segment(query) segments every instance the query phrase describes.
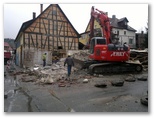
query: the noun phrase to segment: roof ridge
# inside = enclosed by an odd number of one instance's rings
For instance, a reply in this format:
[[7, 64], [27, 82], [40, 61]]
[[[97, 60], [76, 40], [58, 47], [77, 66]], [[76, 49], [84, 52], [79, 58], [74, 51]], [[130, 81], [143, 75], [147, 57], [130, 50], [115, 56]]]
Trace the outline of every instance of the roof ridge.
[[[44, 12], [46, 12], [47, 9], [53, 5], [54, 4], [50, 4], [47, 8], [40, 13], [36, 18], [23, 22], [23, 23], [18, 33], [16, 39], [15, 37], [15, 42], [18, 36], [19, 36], [20, 32], [24, 30], [28, 27], [34, 22], [35, 22], [35, 20], [39, 18]], [[72, 28], [73, 28], [79, 38], [80, 36], [80, 35], [74, 27], [65, 14], [58, 4], [55, 4], [59, 9], [67, 20], [70, 24]], [[25, 27], [23, 26], [26, 25]]]

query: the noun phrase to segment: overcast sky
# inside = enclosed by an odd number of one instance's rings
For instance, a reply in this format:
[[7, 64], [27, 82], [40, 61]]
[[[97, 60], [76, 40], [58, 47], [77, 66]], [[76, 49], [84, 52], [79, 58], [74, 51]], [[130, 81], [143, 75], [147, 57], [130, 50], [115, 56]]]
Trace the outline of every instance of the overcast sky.
[[[79, 32], [77, 33], [83, 33], [85, 30], [89, 21], [90, 17], [90, 11], [92, 6], [94, 6], [96, 8], [105, 12], [108, 12], [108, 16], [111, 17], [113, 16], [111, 15], [116, 15], [116, 17], [120, 19], [120, 18], [127, 17], [128, 21], [129, 21], [128, 25], [129, 25], [135, 29], [138, 31], [136, 32], [141, 32], [141, 30], [145, 30], [146, 25], [147, 27], [148, 17], [148, 4], [59, 4], [59, 5], [76, 30]], [[35, 12], [37, 17], [40, 13], [40, 4], [34, 4], [30, 3], [32, 4], [4, 4], [4, 38], [11, 38], [15, 39], [20, 28], [23, 22], [25, 22], [32, 19], [32, 13]], [[43, 4], [43, 10], [49, 6], [49, 4]]]
[[[149, 74], [148, 76], [150, 80], [150, 84], [149, 89], [154, 90], [154, 86], [153, 85], [154, 81], [154, 77], [152, 72], [154, 69], [154, 60], [153, 62], [154, 56], [154, 45], [153, 47], [154, 42], [153, 33], [152, 31], [154, 18], [153, 17], [154, 4], [153, 2], [154, 0], [86, 0], [42, 0], [44, 1], [36, 0], [1, 0], [0, 3], [1, 3], [0, 16], [2, 22], [0, 22], [1, 29], [0, 30], [0, 34], [1, 40], [0, 44], [4, 45], [4, 41], [3, 39], [4, 37], [11, 38], [15, 38], [23, 22], [24, 22], [31, 19], [32, 17], [32, 12], [36, 12], [38, 16], [40, 11], [40, 7], [39, 4], [32, 7], [30, 7], [31, 5], [26, 6], [28, 5], [24, 4], [21, 6], [22, 5], [15, 6], [15, 3], [38, 3], [38, 2], [53, 3], [63, 2], [72, 3], [72, 1], [78, 3], [84, 3], [88, 2], [92, 3], [148, 3], [150, 7], [149, 8], [150, 12], [149, 13], [149, 50]], [[121, 5], [123, 9], [116, 4], [115, 5], [115, 7], [109, 7], [111, 6], [105, 4], [101, 8], [100, 5], [92, 4], [88, 7], [82, 6], [75, 4], [74, 6], [68, 7], [67, 7], [65, 3], [64, 5], [60, 5], [60, 6], [68, 18], [79, 33], [80, 33], [84, 32], [88, 23], [90, 16], [90, 12], [91, 6], [95, 6], [95, 7], [100, 9], [100, 10], [108, 12], [110, 18], [114, 13], [117, 17], [118, 18], [127, 17], [129, 21], [129, 25], [136, 29], [137, 30], [139, 30], [145, 27], [146, 25], [147, 20], [148, 16], [148, 6], [143, 4], [144, 7], [141, 7], [141, 6], [137, 4], [131, 5], [126, 4], [125, 6]], [[126, 118], [135, 118], [138, 116], [141, 118], [145, 118], [145, 114], [141, 113], [135, 114], [130, 114], [126, 115], [125, 113], [116, 114], [112, 114], [108, 113], [110, 114], [104, 115], [110, 118], [116, 117], [121, 118], [125, 117]], [[3, 73], [4, 75], [4, 68], [5, 67], [1, 66], [0, 73], [1, 73], [1, 77], [0, 81], [2, 88], [1, 86], [0, 92], [2, 93], [4, 92], [3, 88], [4, 78]], [[148, 115], [149, 118], [153, 118], [154, 114], [153, 110], [154, 102], [150, 102], [150, 107], [149, 111], [151, 111]], [[21, 117], [23, 118], [27, 118], [27, 115], [14, 114], [10, 116], [12, 117], [10, 118], [17, 118]], [[83, 118], [86, 116], [85, 115], [91, 118], [95, 117], [95, 114], [90, 113], [90, 114], [81, 115], [79, 116]], [[4, 56], [3, 50], [4, 52], [4, 46], [1, 46], [0, 55], [1, 53], [0, 57]], [[5, 113], [1, 112], [0, 116], [5, 117], [9, 117]], [[42, 118], [42, 114], [36, 114], [34, 115], [38, 118]], [[1, 110], [3, 110], [4, 103], [0, 101]], [[64, 114], [66, 115], [63, 115], [64, 118], [69, 118], [73, 116], [71, 114], [71, 116]], [[1, 57], [0, 65], [4, 65], [4, 61]], [[47, 118], [51, 118], [51, 114], [48, 114], [44, 116]], [[14, 3], [12, 7], [7, 5], [6, 3]], [[151, 98], [153, 98], [154, 92], [151, 92]], [[28, 115], [28, 117], [32, 118], [35, 116], [33, 115]], [[56, 114], [55, 118], [56, 117], [60, 117], [62, 115]], [[78, 117], [78, 115], [73, 115], [74, 118]], [[3, 99], [1, 96], [0, 100], [3, 101]], [[136, 6], [135, 8], [132, 6]], [[98, 117], [98, 113], [97, 115], [96, 117]], [[45, 4], [44, 7], [45, 9]]]

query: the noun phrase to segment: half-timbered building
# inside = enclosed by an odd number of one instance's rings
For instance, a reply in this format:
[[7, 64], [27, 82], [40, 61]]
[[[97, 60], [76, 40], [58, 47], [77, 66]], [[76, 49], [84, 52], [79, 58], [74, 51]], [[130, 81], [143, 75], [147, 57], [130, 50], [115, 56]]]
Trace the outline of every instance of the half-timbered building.
[[40, 15], [37, 16], [39, 17], [35, 17], [36, 15], [37, 14], [33, 13], [33, 19], [23, 23], [19, 31], [15, 40], [16, 44], [16, 65], [29, 67], [34, 65], [35, 64], [41, 64], [42, 62], [42, 56], [46, 51], [47, 55], [47, 64], [51, 64], [52, 62], [52, 56], [53, 52], [58, 52], [62, 58], [64, 56], [67, 54], [67, 50], [78, 50], [78, 41], [80, 36], [62, 10], [58, 4], [50, 4], [43, 12], [43, 6], [41, 3], [40, 7], [40, 11], [41, 11]]

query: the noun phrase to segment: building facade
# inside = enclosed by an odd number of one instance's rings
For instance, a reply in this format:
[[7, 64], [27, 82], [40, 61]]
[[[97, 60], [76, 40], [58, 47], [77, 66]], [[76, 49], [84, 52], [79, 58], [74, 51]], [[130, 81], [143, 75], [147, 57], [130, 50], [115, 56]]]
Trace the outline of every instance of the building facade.
[[33, 13], [33, 19], [23, 23], [21, 27], [15, 40], [16, 44], [16, 64], [20, 66], [24, 66], [29, 67], [34, 65], [35, 64], [41, 64], [42, 62], [42, 55], [47, 52], [47, 64], [51, 64], [52, 62], [52, 56], [53, 52], [58, 51], [61, 55], [62, 56], [66, 55], [67, 50], [78, 50], [78, 44], [79, 38], [80, 36], [71, 23], [62, 10], [58, 4], [50, 4], [43, 12], [43, 6], [41, 3], [40, 8], [41, 13], [37, 18], [35, 13]]
[[145, 35], [144, 31], [141, 31], [141, 33], [136, 33], [136, 47], [139, 49], [144, 49], [146, 47], [144, 46], [145, 40]]

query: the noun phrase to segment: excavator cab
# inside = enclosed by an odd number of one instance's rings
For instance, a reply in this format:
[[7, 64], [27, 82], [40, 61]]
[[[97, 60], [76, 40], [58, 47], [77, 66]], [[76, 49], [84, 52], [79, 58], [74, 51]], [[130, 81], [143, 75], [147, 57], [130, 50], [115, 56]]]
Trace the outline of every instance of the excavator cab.
[[89, 50], [90, 54], [93, 54], [94, 53], [95, 45], [106, 45], [106, 39], [102, 37], [93, 37], [90, 42], [90, 46]]
[[90, 40], [90, 44], [89, 53], [90, 53], [89, 58], [93, 59], [91, 60], [104, 61], [116, 61], [114, 62], [128, 61], [129, 59], [130, 51], [129, 46], [124, 44], [125, 45], [117, 44], [112, 44], [114, 43], [107, 44], [106, 39], [102, 37], [94, 37]]

